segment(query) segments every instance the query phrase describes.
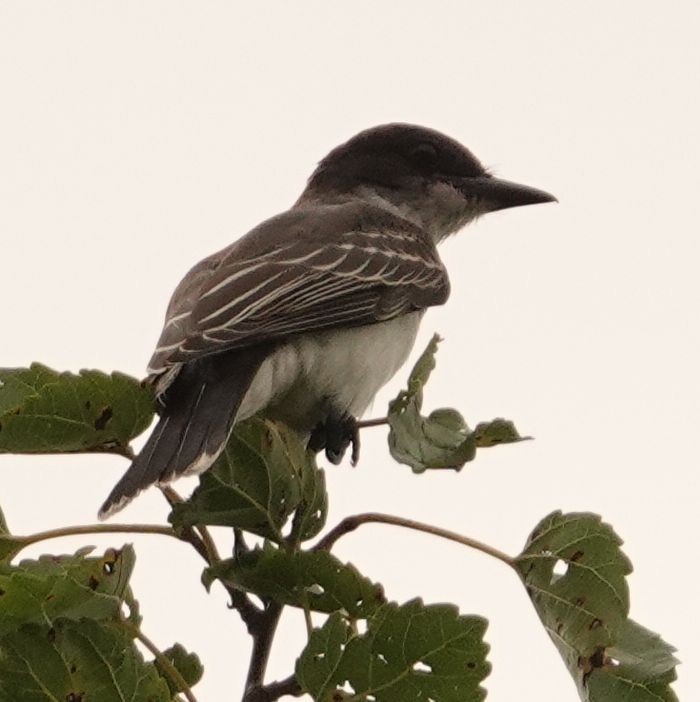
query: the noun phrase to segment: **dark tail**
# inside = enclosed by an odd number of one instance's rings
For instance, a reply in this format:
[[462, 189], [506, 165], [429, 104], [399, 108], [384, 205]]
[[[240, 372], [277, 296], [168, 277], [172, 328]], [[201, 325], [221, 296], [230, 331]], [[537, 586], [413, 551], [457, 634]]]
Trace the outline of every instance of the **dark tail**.
[[204, 471], [211, 465], [224, 447], [233, 426], [237, 411], [260, 365], [273, 349], [266, 346], [257, 346], [250, 349], [231, 351], [210, 355], [185, 364], [163, 397], [164, 408], [158, 423], [142, 450], [113, 489], [97, 514], [102, 520], [122, 509], [142, 490], [156, 483], [166, 483], [184, 474]]

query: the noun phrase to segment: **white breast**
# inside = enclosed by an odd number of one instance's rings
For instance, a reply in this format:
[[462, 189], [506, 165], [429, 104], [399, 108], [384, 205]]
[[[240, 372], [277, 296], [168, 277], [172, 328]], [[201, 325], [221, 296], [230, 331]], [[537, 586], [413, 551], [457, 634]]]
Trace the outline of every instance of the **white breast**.
[[281, 347], [262, 364], [244, 398], [237, 416], [237, 422], [263, 409], [300, 431], [309, 432], [326, 416], [330, 408], [360, 417], [370, 405], [376, 393], [397, 371], [404, 363], [414, 344], [422, 312], [415, 312], [389, 321], [367, 326], [323, 332], [299, 336]]

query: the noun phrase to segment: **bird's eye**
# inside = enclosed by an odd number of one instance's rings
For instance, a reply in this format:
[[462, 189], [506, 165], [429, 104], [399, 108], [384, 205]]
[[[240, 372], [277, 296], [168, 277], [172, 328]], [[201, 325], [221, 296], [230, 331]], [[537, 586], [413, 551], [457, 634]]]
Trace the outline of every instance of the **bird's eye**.
[[437, 165], [438, 155], [436, 148], [431, 143], [422, 143], [415, 147], [411, 152], [411, 159], [415, 166], [422, 170], [430, 171]]

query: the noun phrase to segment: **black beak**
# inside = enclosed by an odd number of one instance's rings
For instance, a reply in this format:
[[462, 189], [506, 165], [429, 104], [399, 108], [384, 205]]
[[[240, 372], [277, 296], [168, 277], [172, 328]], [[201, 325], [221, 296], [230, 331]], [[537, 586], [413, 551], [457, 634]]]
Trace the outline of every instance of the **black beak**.
[[509, 208], [558, 201], [554, 196], [544, 191], [516, 183], [488, 176], [479, 176], [461, 179], [459, 186], [463, 193], [469, 197], [477, 197], [487, 204], [489, 211], [496, 211]]

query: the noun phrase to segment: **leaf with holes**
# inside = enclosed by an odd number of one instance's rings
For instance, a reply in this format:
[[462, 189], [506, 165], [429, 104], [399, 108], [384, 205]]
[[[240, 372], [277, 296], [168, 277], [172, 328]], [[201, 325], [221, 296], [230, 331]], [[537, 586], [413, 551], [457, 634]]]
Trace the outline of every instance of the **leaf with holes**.
[[58, 700], [72, 702], [95, 700], [102, 702], [146, 701], [153, 702], [168, 702], [172, 696], [167, 684], [153, 664], [145, 662], [127, 630], [116, 622], [98, 622], [87, 619], [77, 622], [59, 618], [52, 627], [28, 624], [0, 638], [0, 700]]
[[[203, 667], [199, 658], [195, 653], [188, 652], [181, 644], [177, 643], [162, 652], [164, 656], [176, 669], [190, 689], [201, 680], [203, 673]], [[168, 685], [170, 692], [174, 695], [183, 691], [168, 674], [157, 659], [154, 663], [156, 668]]]
[[[610, 694], [612, 690], [622, 690], [622, 677], [633, 675], [644, 678], [651, 687], [662, 686], [670, 696], [657, 699], [675, 699], [668, 685], [673, 676], [669, 646], [660, 641], [644, 651], [641, 642], [651, 643], [653, 635], [628, 619], [629, 597], [626, 577], [632, 570], [631, 564], [620, 548], [622, 541], [597, 515], [585, 513], [562, 514], [558, 510], [542, 520], [530, 536], [523, 552], [514, 562], [539, 616], [576, 682], [581, 699], [590, 702], [612, 702], [620, 698]], [[642, 687], [636, 685], [627, 702], [640, 702], [653, 699], [642, 695]], [[659, 650], [664, 652], [659, 666]], [[650, 636], [645, 638], [642, 631]]]
[[316, 467], [315, 458], [307, 463], [301, 474], [301, 499], [293, 517], [291, 536], [292, 541], [301, 542], [312, 538], [319, 534], [326, 522], [328, 506], [328, 501], [324, 471]]
[[675, 666], [679, 663], [672, 653], [676, 650], [657, 635], [631, 620], [625, 620], [617, 637], [617, 642], [602, 654], [599, 666], [591, 669], [586, 682], [586, 695], [583, 699], [592, 702], [616, 702], [621, 699], [630, 702], [679, 702], [670, 685], [676, 678]]
[[421, 473], [428, 469], [461, 469], [464, 464], [474, 459], [478, 447], [489, 447], [497, 444], [517, 442], [530, 438], [520, 436], [512, 422], [500, 419], [478, 425], [476, 431], [471, 431], [461, 414], [457, 410], [446, 408], [435, 410], [426, 417], [421, 414], [423, 389], [435, 365], [435, 355], [440, 338], [435, 335], [413, 369], [409, 377], [407, 390], [403, 390], [390, 404], [388, 414], [390, 430], [388, 439], [391, 455], [399, 462], [410, 466], [414, 472]]
[[135, 379], [119, 373], [107, 374], [94, 370], [82, 370], [80, 374], [60, 373], [36, 363], [29, 368], [0, 369], [0, 452], [23, 453], [85, 452], [94, 451], [123, 451], [131, 439], [143, 432], [149, 425], [154, 414], [152, 393]]
[[77, 620], [83, 618], [102, 620], [115, 618], [118, 614], [127, 591], [129, 579], [135, 563], [135, 556], [132, 546], [126, 545], [120, 550], [108, 549], [102, 557], [87, 557], [81, 552], [71, 556], [43, 556], [36, 560], [23, 560], [17, 566], [0, 562], [0, 636], [16, 630], [29, 623], [51, 624], [58, 618]]
[[361, 701], [392, 702], [476, 702], [485, 699], [486, 693], [481, 683], [491, 670], [486, 658], [488, 646], [483, 640], [487, 624], [481, 617], [460, 615], [453, 605], [425, 605], [417, 599], [400, 606], [394, 603], [384, 605], [368, 620], [366, 633], [357, 635], [337, 612], [329, 618], [322, 628], [314, 630], [296, 665], [296, 677], [301, 687], [318, 702], [344, 699]]
[[291, 552], [279, 549], [268, 543], [261, 549], [257, 548], [234, 559], [227, 560], [205, 571], [204, 580], [207, 586], [215, 579], [221, 579], [227, 584], [282, 603], [321, 612], [332, 612], [340, 610], [351, 618], [365, 618], [373, 613], [386, 601], [381, 586], [362, 576], [352, 564], [345, 564], [326, 551], [303, 551]]
[[[288, 519], [305, 499], [305, 487], [309, 475], [318, 472], [313, 454], [308, 451], [298, 435], [283, 425], [255, 417], [236, 426], [224, 451], [212, 468], [201, 475], [199, 485], [187, 501], [174, 505], [170, 520], [176, 528], [200, 524], [237, 527], [279, 542], [283, 540], [282, 530]], [[307, 534], [319, 529], [325, 519], [325, 499], [320, 496], [312, 499], [315, 513], [322, 513], [313, 520], [305, 520], [303, 531]], [[321, 478], [315, 489], [326, 491]]]

